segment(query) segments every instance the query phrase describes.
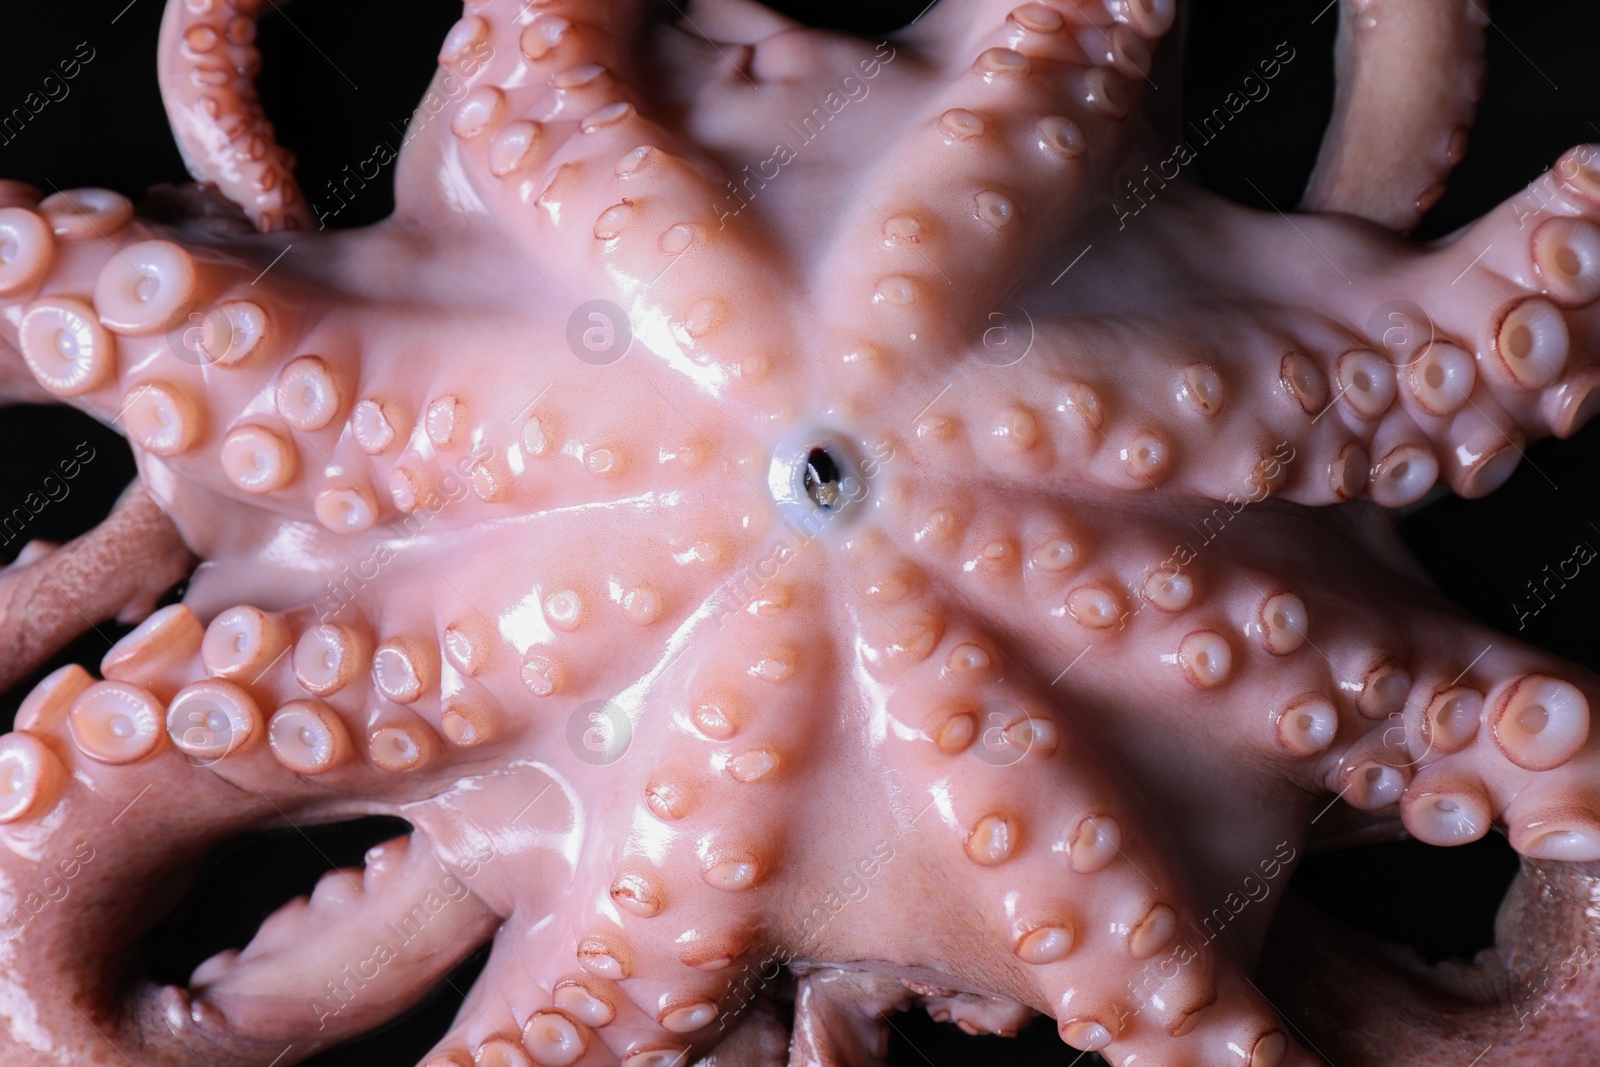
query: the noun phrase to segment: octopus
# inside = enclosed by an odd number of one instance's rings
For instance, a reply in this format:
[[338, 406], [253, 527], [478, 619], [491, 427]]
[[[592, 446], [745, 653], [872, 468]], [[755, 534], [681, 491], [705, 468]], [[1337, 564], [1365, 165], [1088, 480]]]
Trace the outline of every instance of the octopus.
[[[401, 1016], [482, 946], [488, 960], [424, 1067], [881, 1064], [898, 1013], [919, 1008], [970, 1033], [1011, 1035], [1047, 1015], [1066, 1045], [1118, 1066], [1593, 1063], [1600, 841], [1600, 742], [1589, 731], [1594, 674], [1476, 621], [1437, 590], [1394, 534], [1393, 515], [1436, 489], [1475, 499], [1502, 486], [1535, 440], [1571, 437], [1600, 406], [1600, 146], [1573, 147], [1519, 195], [1448, 238], [1410, 238], [1460, 156], [1482, 81], [1485, 15], [1471, 0], [1340, 0], [1335, 111], [1302, 204], [1264, 212], [1229, 202], [1186, 177], [1187, 155], [1296, 57], [1287, 41], [1190, 129], [1155, 105], [1152, 78], [1176, 60], [1176, 0], [944, 0], [878, 40], [811, 28], [748, 0], [710, 0], [667, 13], [635, 0], [468, 0], [397, 149], [394, 215], [363, 229], [325, 226], [349, 186], [303, 191], [256, 92], [258, 0], [170, 0], [161, 29], [158, 78], [173, 132], [195, 182], [136, 206], [114, 191], [0, 184], [0, 393], [10, 402], [70, 404], [126, 436], [139, 474], [101, 525], [65, 545], [33, 541], [0, 576], [0, 685], [34, 679], [0, 748], [0, 1044], [6, 1064], [290, 1065]], [[1521, 856], [1491, 950], [1444, 965], [1374, 948], [1281, 894], [1304, 854], [1341, 837], [1465, 845], [1496, 832]], [[175, 984], [152, 979], [138, 951], [217, 849], [246, 835], [379, 815], [410, 825]], [[114, 619], [134, 626], [97, 664], [41, 669], [75, 638]]]

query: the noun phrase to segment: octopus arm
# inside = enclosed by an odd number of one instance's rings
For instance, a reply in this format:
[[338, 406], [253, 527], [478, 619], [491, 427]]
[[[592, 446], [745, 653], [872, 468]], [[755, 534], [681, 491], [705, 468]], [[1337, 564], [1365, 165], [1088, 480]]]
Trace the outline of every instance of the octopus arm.
[[1398, 232], [1410, 232], [1443, 194], [1445, 178], [1465, 153], [1467, 135], [1485, 79], [1484, 36], [1489, 16], [1474, 0], [1429, 0], [1417, 4], [1386, 0], [1341, 0], [1336, 46], [1336, 88], [1333, 114], [1301, 205], [1305, 210], [1355, 214]]

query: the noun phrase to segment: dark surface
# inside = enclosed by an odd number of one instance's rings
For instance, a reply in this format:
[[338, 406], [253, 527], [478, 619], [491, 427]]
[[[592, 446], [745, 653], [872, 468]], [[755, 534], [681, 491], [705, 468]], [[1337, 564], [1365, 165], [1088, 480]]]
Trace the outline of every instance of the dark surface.
[[[154, 74], [154, 47], [162, 0], [115, 0], [60, 7], [13, 5], [4, 18], [10, 51], [0, 70], [0, 108], [13, 107], [84, 40], [96, 56], [19, 134], [1, 136], [0, 174], [51, 189], [103, 184], [136, 197], [152, 184], [186, 179], [162, 115]], [[1440, 500], [1404, 522], [1402, 532], [1445, 591], [1487, 623], [1599, 669], [1589, 602], [1600, 581], [1586, 571], [1534, 615], [1524, 585], [1569, 555], [1578, 540], [1600, 545], [1599, 431], [1590, 429], [1572, 441], [1538, 444], [1510, 484], [1485, 501]], [[310, 196], [402, 127], [430, 77], [438, 42], [461, 8], [451, 1], [325, 0], [295, 4], [265, 21], [263, 94], [282, 138], [299, 156], [301, 181]], [[1298, 198], [1331, 104], [1331, 45], [1336, 11], [1320, 15], [1327, 0], [1201, 1], [1189, 27], [1190, 65], [1180, 88], [1189, 107], [1206, 111], [1282, 40], [1299, 53], [1264, 100], [1250, 107], [1200, 155], [1195, 171], [1210, 186], [1246, 204], [1287, 208]], [[1498, 5], [1489, 38], [1490, 78], [1468, 155], [1422, 235], [1447, 234], [1517, 191], [1571, 144], [1600, 136], [1600, 67], [1592, 60], [1592, 42], [1600, 38], [1600, 4], [1525, 1]], [[1450, 851], [1408, 843], [1357, 849], [1307, 860], [1294, 878], [1294, 887], [1358, 928], [1411, 943], [1430, 958], [1467, 954], [1490, 942], [1492, 912], [1516, 864], [1502, 836]], [[195, 963], [221, 948], [244, 943], [265, 913], [312, 886], [328, 865], [358, 864], [365, 848], [406, 828], [396, 820], [368, 820], [346, 827], [284, 833], [235, 846], [217, 859], [188, 904], [147, 947], [146, 959], [160, 977], [180, 981]], [[65, 539], [97, 522], [133, 471], [119, 437], [64, 408], [12, 408], [0, 413], [0, 442], [11, 459], [0, 467], [0, 506], [7, 510], [41, 485], [58, 460], [87, 438], [98, 455], [33, 521], [27, 536]], [[1049, 1025], [1036, 1026], [1015, 1042], [975, 1039], [914, 1013], [896, 1018], [892, 1058], [899, 1064], [1070, 1063]], [[411, 1064], [448, 1024], [481, 963], [481, 955], [464, 965], [431, 1003], [388, 1031], [314, 1060], [319, 1066]], [[873, 33], [904, 24], [924, 3], [790, 2], [781, 7], [803, 21]], [[367, 224], [388, 214], [393, 202], [385, 183], [375, 182], [332, 221], [339, 226]], [[103, 624], [60, 659], [94, 663], [124, 628]], [[10, 559], [21, 546], [21, 539], [0, 546], [0, 559]], [[24, 686], [0, 703], [8, 717]]]

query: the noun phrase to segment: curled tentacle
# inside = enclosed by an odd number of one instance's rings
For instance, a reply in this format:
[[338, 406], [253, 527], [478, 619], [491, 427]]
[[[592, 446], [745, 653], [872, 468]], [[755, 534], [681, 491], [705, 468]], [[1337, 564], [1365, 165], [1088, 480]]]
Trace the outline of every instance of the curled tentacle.
[[1341, 0], [1336, 52], [1337, 83], [1333, 115], [1301, 205], [1302, 209], [1355, 214], [1400, 232], [1410, 231], [1444, 191], [1444, 179], [1462, 157], [1484, 76], [1484, 33], [1487, 17], [1473, 0]]
[[197, 180], [215, 182], [227, 198], [243, 208], [261, 232], [309, 227], [312, 215], [293, 175], [293, 156], [278, 143], [260, 102], [254, 82], [262, 61], [255, 44], [257, 20], [266, 0], [231, 0], [227, 3], [194, 4], [183, 0], [170, 0], [163, 20], [160, 47], [159, 76], [163, 99], [176, 141], [189, 170]]
[[200, 965], [192, 976], [193, 1016], [206, 1027], [237, 1040], [338, 1042], [375, 1028], [429, 991], [460, 958], [488, 936], [497, 920], [422, 839], [411, 834], [371, 849], [363, 870], [328, 871], [308, 900], [300, 897], [271, 914], [244, 950], [223, 952]]

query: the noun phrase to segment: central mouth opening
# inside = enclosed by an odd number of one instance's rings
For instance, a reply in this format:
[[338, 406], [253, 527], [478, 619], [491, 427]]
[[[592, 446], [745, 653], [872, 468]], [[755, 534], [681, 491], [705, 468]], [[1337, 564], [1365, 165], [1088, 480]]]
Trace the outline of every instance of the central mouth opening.
[[876, 459], [871, 466], [861, 463], [858, 442], [832, 431], [807, 428], [777, 443], [768, 469], [768, 487], [791, 535], [806, 541], [825, 535], [831, 537], [865, 513], [870, 479], [884, 460]]
[[803, 483], [808, 498], [819, 507], [828, 511], [835, 511], [843, 504], [841, 488], [842, 476], [838, 464], [826, 448], [816, 447], [811, 450], [807, 457]]

